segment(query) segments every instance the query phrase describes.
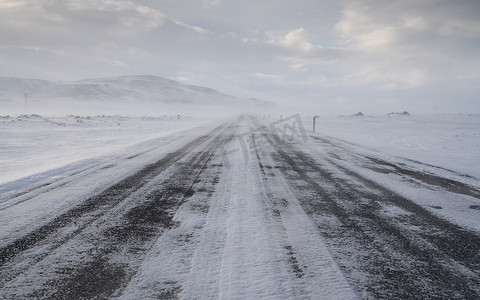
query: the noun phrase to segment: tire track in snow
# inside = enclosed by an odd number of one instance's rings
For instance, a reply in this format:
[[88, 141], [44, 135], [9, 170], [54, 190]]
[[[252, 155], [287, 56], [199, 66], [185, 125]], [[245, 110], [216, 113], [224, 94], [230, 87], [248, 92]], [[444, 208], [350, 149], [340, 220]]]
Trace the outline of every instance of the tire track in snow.
[[[258, 196], [255, 191], [259, 186], [253, 181], [252, 173], [246, 170], [250, 165], [246, 166], [240, 150], [228, 153], [229, 167], [224, 167], [215, 191], [209, 199], [209, 208], [207, 213], [192, 213], [187, 204], [177, 213], [176, 220], [180, 222], [179, 226], [162, 235], [145, 261], [136, 277], [125, 291], [123, 296], [126, 300], [140, 291], [140, 298], [152, 298], [161, 296], [186, 299], [199, 298], [203, 299], [240, 297], [242, 295], [252, 297], [288, 295], [289, 275], [283, 247], [274, 247], [271, 235], [272, 229], [259, 202]], [[179, 237], [186, 234], [190, 237], [188, 242], [178, 243]], [[158, 266], [152, 269], [152, 265]]]
[[[142, 298], [214, 299], [223, 298], [269, 298], [282, 299], [301, 298], [330, 299], [334, 298], [353, 299], [357, 297], [326, 248], [314, 225], [296, 202], [292, 193], [284, 190], [285, 182], [271, 177], [267, 179], [259, 166], [266, 159], [255, 154], [259, 147], [251, 148], [247, 160], [236, 146], [238, 142], [235, 137], [226, 150], [229, 162], [219, 175], [219, 181], [208, 200], [208, 211], [196, 211], [190, 206], [198, 200], [196, 193], [178, 210], [174, 219], [179, 225], [167, 231], [158, 239], [134, 278], [122, 294], [121, 299]], [[280, 208], [276, 205], [282, 201], [285, 196], [291, 202], [288, 207]], [[246, 120], [236, 134], [241, 135], [251, 123]], [[221, 161], [221, 157], [217, 156], [213, 162], [217, 164]]]
[[197, 247], [197, 240], [199, 233], [206, 225], [206, 216], [216, 209], [216, 205], [212, 205], [212, 196], [217, 188], [224, 168], [222, 148], [232, 139], [232, 131], [222, 139], [221, 143], [211, 149], [209, 162], [203, 166], [204, 171], [198, 175], [195, 181], [195, 192], [176, 212], [172, 220], [176, 225], [157, 238], [153, 245], [146, 255], [136, 274], [123, 291], [119, 299], [130, 299], [134, 298], [149, 299], [177, 299], [184, 289], [184, 278], [189, 272], [190, 265]]
[[[8, 193], [4, 196], [0, 197], [0, 210], [4, 210], [15, 205], [25, 202], [33, 198], [42, 193], [45, 193], [62, 187], [70, 183], [79, 178], [85, 177], [101, 170], [110, 168], [124, 160], [129, 160], [157, 149], [160, 147], [157, 146], [140, 152], [141, 153], [121, 155], [107, 161], [101, 160], [85, 167], [64, 173], [60, 176], [55, 176], [54, 178], [50, 178], [46, 181], [44, 180], [40, 181], [40, 184], [35, 184], [19, 192], [13, 193], [12, 192]], [[69, 166], [63, 168], [69, 171]]]
[[[446, 190], [453, 193], [467, 195], [475, 198], [480, 199], [480, 190], [460, 181], [442, 177], [440, 176], [411, 168], [405, 165], [395, 164], [378, 157], [374, 157], [367, 155], [360, 155], [356, 153], [344, 146], [336, 144], [326, 138], [313, 136], [313, 139], [331, 148], [328, 152], [332, 158], [341, 159], [335, 152], [339, 150], [344, 154], [363, 162], [362, 166], [370, 169], [376, 172], [386, 174], [395, 174], [403, 176], [407, 179], [415, 179], [423, 184], [425, 187], [432, 186]], [[465, 175], [461, 175], [453, 171], [440, 167], [430, 165], [419, 162], [408, 160], [413, 164], [428, 166], [429, 168], [440, 169], [448, 173], [452, 173], [461, 177], [465, 177]]]
[[262, 138], [262, 134], [254, 134], [255, 152], [262, 175], [263, 186], [268, 196], [264, 200], [266, 208], [272, 213], [283, 233], [283, 247], [287, 252], [288, 262], [291, 271], [296, 278], [291, 279], [295, 284], [295, 292], [293, 298], [328, 299], [355, 299], [359, 297], [343, 274], [333, 256], [327, 248], [324, 238], [320, 234], [315, 225], [299, 203], [297, 191], [291, 190], [287, 180], [280, 169], [278, 161], [267, 151], [269, 142]]
[[[298, 203], [293, 193], [286, 188], [286, 183], [280, 173], [272, 175], [265, 170], [264, 164], [270, 165], [273, 161], [268, 154], [260, 155], [263, 145], [257, 145], [255, 134], [247, 136], [241, 135], [249, 140], [243, 142], [252, 145], [247, 157], [240, 151], [232, 151], [235, 147], [235, 142], [230, 145], [230, 156], [231, 168], [223, 175], [212, 201], [212, 207], [207, 218], [208, 221], [199, 239], [199, 247], [195, 251], [193, 262], [185, 281], [180, 298], [190, 299], [196, 296], [200, 298], [259, 298], [263, 297], [278, 299], [304, 298], [319, 299], [354, 299], [358, 297], [348, 283], [325, 246], [315, 227]], [[239, 134], [246, 132], [251, 125], [250, 121], [243, 123], [243, 130]]]
[[[280, 143], [276, 137], [270, 135], [264, 128], [264, 136], [272, 146], [272, 154], [281, 165], [283, 172], [300, 197], [302, 205], [318, 226], [349, 278], [354, 281], [359, 292], [367, 296], [386, 298], [406, 298], [421, 295], [428, 297], [454, 297], [477, 298], [479, 294], [480, 239], [479, 235], [437, 217], [411, 201], [363, 177], [336, 164], [328, 157], [320, 157], [320, 153], [313, 159], [292, 143]], [[385, 209], [396, 213], [393, 218]]]
[[[143, 169], [135, 174], [108, 188], [102, 193], [87, 200], [83, 203], [64, 214], [42, 227], [32, 232], [10, 244], [0, 248], [0, 266], [20, 253], [30, 248], [40, 241], [51, 235], [68, 224], [74, 223], [76, 219], [83, 215], [93, 212], [106, 211], [120, 202], [136, 190], [142, 187], [147, 181], [163, 171], [174, 162], [182, 158], [185, 152], [191, 151], [194, 146], [207, 139], [208, 136], [204, 136], [188, 144], [175, 153], [170, 153], [164, 158], [154, 163], [147, 166]], [[84, 226], [88, 226], [89, 222], [84, 222]], [[96, 220], [93, 217], [90, 221]]]
[[[479, 298], [479, 236], [432, 214], [419, 205], [355, 171], [348, 163], [362, 164], [366, 161], [380, 169], [396, 169], [380, 161], [376, 162], [350, 150], [350, 158], [321, 151], [308, 154], [294, 141], [279, 141], [269, 130], [254, 119], [245, 119], [239, 128], [234, 124], [226, 124], [109, 188], [29, 234], [0, 250], [0, 298], [44, 298], [53, 299], [76, 298], [162, 299], [221, 298], [274, 298], [353, 299], [359, 297], [348, 283], [353, 283], [358, 294], [367, 298]], [[234, 140], [250, 127], [254, 130], [248, 137], [251, 145], [245, 158]], [[398, 169], [402, 176], [411, 176]]]
[[[201, 137], [155, 163], [147, 166], [142, 170], [111, 187], [99, 195], [91, 198], [82, 204], [37, 230], [1, 249], [0, 256], [2, 260], [2, 294], [8, 290], [16, 294], [19, 282], [27, 285], [36, 297], [60, 297], [70, 292], [79, 296], [107, 295], [113, 292], [131, 276], [132, 271], [118, 263], [112, 265], [104, 258], [116, 251], [139, 252], [145, 251], [138, 244], [147, 244], [148, 240], [161, 232], [162, 228], [168, 228], [175, 211], [185, 198], [191, 196], [192, 187], [216, 148], [223, 142], [222, 134], [230, 128], [221, 131], [222, 126], [217, 128], [209, 135]], [[53, 262], [60, 261], [53, 271], [57, 273], [45, 286], [37, 287], [32, 286], [35, 280], [29, 273], [32, 268], [32, 274], [45, 272], [52, 273], [46, 269], [45, 263], [50, 257]], [[160, 189], [145, 190], [158, 175], [181, 161], [184, 160], [170, 176], [166, 181], [160, 183]], [[112, 216], [112, 212], [132, 201], [139, 202], [119, 213], [122, 217]], [[83, 262], [69, 262], [66, 253], [72, 253], [80, 257]], [[109, 282], [96, 281], [95, 276], [108, 278]], [[116, 219], [117, 224], [108, 224], [109, 218]], [[138, 190], [148, 194], [139, 199]], [[119, 248], [117, 244], [130, 244]], [[90, 237], [86, 236], [85, 232], [94, 234]], [[187, 160], [193, 150], [193, 157]], [[74, 243], [82, 239], [84, 243]], [[67, 261], [62, 266], [62, 261]]]

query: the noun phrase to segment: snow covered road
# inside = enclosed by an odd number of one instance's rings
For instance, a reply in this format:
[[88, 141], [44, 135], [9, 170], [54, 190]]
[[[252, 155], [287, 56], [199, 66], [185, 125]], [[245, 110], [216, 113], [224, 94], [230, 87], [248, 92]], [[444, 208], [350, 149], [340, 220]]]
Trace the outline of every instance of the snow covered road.
[[243, 115], [233, 121], [220, 123], [197, 130], [197, 135], [176, 136], [162, 141], [169, 145], [155, 145], [87, 166], [67, 176], [0, 196], [0, 299], [68, 299], [103, 298], [136, 299], [268, 299], [454, 298], [476, 299], [480, 297], [480, 187], [477, 179], [418, 162], [388, 157], [342, 141], [305, 132], [295, 117], [274, 123]]

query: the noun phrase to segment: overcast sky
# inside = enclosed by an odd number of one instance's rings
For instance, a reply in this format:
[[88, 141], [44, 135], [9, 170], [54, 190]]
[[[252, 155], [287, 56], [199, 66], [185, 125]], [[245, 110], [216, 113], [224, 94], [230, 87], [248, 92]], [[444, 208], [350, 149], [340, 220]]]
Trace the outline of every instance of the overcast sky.
[[198, 85], [211, 87], [237, 96], [251, 97], [309, 107], [313, 110], [336, 113], [378, 113], [407, 110], [413, 112], [465, 112], [480, 113], [480, 0], [366, 0], [362, 1], [304, 0], [33, 0], [0, 0], [0, 76], [37, 78], [55, 80], [68, 80], [136, 74], [156, 75]]

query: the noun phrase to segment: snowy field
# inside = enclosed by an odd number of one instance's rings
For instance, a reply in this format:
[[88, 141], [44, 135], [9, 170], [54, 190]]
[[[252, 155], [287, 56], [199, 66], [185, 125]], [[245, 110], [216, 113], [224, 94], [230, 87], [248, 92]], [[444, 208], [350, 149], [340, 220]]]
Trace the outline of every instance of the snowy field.
[[[31, 115], [2, 118], [2, 169], [18, 173], [6, 173], [0, 186], [0, 299], [26, 298], [61, 299], [67, 295], [76, 298], [162, 299], [268, 298], [275, 299], [350, 299], [365, 298], [404, 299], [416, 297], [479, 299], [478, 275], [480, 236], [479, 210], [480, 186], [474, 169], [447, 160], [450, 154], [460, 159], [466, 149], [473, 166], [478, 160], [478, 116], [433, 116], [323, 117], [318, 120], [317, 132], [297, 130], [288, 137], [287, 129], [302, 124], [306, 126], [313, 119], [294, 115], [275, 122], [247, 115], [221, 120], [176, 116], [151, 117], [89, 116], [47, 117]], [[454, 147], [440, 146], [442, 137], [454, 143]], [[419, 160], [429, 152], [427, 164]]]
[[[150, 139], [169, 135], [174, 132], [194, 127], [212, 121], [212, 118], [200, 118], [171, 115], [156, 117], [102, 116], [58, 116], [48, 117], [37, 115], [22, 115], [18, 116], [0, 116], [0, 164], [2, 171], [0, 175], [0, 184], [76, 162], [101, 156], [110, 155], [125, 148]], [[446, 168], [462, 174], [480, 178], [480, 115], [388, 115], [384, 116], [322, 116], [316, 120], [316, 130], [317, 134], [333, 137], [357, 144], [380, 152]], [[305, 129], [311, 130], [312, 117], [303, 117]]]
[[195, 118], [178, 115], [169, 115], [154, 117], [100, 116], [61, 116], [20, 115], [18, 116], [0, 116], [0, 166], [2, 171], [0, 175], [0, 183], [3, 183], [64, 166], [79, 161], [109, 155], [114, 155], [116, 151], [123, 152], [125, 148], [153, 138], [157, 138], [170, 135], [174, 132], [187, 129], [209, 121], [207, 118]]
[[[382, 116], [337, 116], [321, 117], [316, 120], [316, 132], [321, 135], [342, 139], [383, 153], [419, 161], [424, 163], [446, 168], [462, 174], [480, 178], [480, 115], [410, 115], [394, 114]], [[312, 118], [303, 118], [307, 130], [312, 130]]]

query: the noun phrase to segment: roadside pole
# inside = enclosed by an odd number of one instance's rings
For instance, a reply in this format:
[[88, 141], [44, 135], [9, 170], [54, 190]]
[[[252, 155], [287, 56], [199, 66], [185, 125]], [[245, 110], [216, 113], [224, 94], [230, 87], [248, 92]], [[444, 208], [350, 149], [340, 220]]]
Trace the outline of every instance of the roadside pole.
[[313, 131], [315, 134], [316, 126], [316, 118], [319, 118], [318, 114], [317, 116], [316, 114], [313, 118]]

